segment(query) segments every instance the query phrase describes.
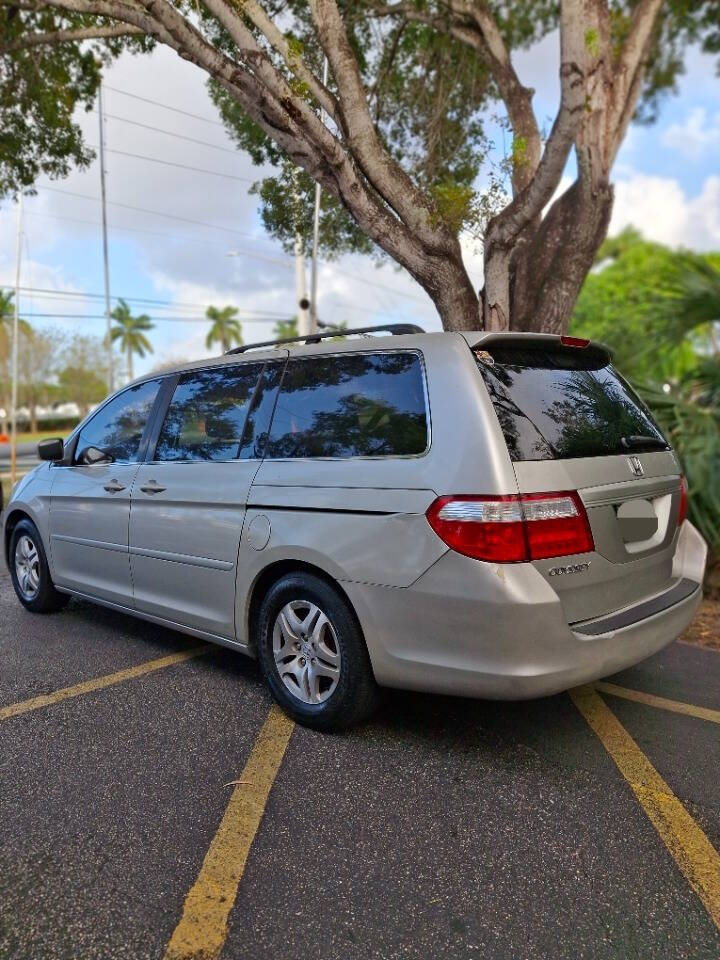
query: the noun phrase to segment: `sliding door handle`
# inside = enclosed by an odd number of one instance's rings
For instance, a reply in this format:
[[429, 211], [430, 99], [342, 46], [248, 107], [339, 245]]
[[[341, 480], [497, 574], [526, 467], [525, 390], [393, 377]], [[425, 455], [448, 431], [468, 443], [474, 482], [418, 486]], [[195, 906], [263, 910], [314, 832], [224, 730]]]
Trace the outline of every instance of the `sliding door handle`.
[[154, 480], [150, 480], [147, 484], [145, 484], [140, 487], [141, 491], [150, 494], [154, 494], [163, 492], [167, 489], [165, 487], [160, 485]]
[[115, 479], [111, 479], [105, 486], [104, 484], [104, 489], [108, 492], [113, 493], [122, 491], [126, 489], [125, 485], [120, 483]]

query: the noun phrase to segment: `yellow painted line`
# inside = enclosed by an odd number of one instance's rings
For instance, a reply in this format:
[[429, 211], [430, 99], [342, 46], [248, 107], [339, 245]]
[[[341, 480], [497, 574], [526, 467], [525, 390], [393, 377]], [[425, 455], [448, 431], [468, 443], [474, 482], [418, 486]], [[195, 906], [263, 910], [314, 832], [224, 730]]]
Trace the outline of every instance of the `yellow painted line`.
[[45, 707], [57, 704], [65, 700], [79, 696], [117, 684], [205, 654], [214, 648], [210, 645], [204, 645], [145, 662], [133, 667], [99, 677], [43, 695], [0, 708], [0, 721]]
[[720, 929], [720, 856], [706, 836], [616, 717], [592, 687], [586, 686], [569, 691], [573, 702], [596, 734], [635, 794], [642, 807], [692, 888], [700, 899], [716, 926]]
[[720, 711], [662, 697], [602, 681], [594, 684], [595, 688], [604, 693], [669, 711], [695, 717], [720, 724]]
[[215, 960], [220, 954], [226, 938], [228, 917], [234, 903], [250, 849], [262, 818], [269, 795], [287, 748], [295, 724], [277, 707], [273, 705], [261, 730], [231, 797], [218, 829], [211, 843], [196, 881], [185, 900], [182, 916], [167, 946], [163, 960]]

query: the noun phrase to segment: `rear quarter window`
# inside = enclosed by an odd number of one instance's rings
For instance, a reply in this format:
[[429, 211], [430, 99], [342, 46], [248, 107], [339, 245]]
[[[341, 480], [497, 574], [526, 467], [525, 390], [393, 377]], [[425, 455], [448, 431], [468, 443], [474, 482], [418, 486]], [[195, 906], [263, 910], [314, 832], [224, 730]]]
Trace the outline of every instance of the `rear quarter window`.
[[637, 438], [647, 438], [647, 449], [658, 450], [658, 444], [667, 446], [665, 439], [644, 403], [601, 353], [568, 348], [555, 351], [504, 347], [475, 351], [478, 368], [489, 393], [513, 461], [565, 459], [623, 454], [630, 452], [623, 442], [623, 438], [634, 438], [635, 451], [643, 449]]
[[289, 359], [281, 386], [266, 450], [267, 458], [336, 458], [421, 455], [428, 447], [428, 422], [422, 361], [419, 353], [407, 351], [362, 353]]

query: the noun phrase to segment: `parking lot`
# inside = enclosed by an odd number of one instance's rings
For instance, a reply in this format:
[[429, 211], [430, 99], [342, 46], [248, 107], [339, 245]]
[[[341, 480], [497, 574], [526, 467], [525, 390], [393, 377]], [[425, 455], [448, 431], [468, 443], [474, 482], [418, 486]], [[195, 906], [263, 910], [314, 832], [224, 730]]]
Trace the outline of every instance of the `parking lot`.
[[338, 737], [296, 728], [272, 707], [253, 663], [240, 656], [76, 600], [62, 613], [43, 618], [22, 611], [3, 568], [0, 580], [0, 955], [4, 960], [192, 958], [469, 958], [473, 957], [712, 958], [720, 951], [720, 653], [679, 643], [600, 688], [511, 705], [390, 692], [374, 721]]

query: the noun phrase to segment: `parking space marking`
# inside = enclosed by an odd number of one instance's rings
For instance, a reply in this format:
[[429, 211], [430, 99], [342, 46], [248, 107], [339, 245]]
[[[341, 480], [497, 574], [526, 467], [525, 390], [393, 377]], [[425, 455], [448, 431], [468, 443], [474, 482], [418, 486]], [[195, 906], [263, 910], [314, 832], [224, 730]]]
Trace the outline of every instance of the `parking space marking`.
[[595, 688], [601, 692], [669, 711], [684, 714], [720, 724], [720, 710], [715, 710], [665, 698], [652, 694], [616, 685], [612, 683], [601, 681], [594, 684]]
[[716, 926], [720, 929], [720, 856], [703, 832], [594, 688], [586, 685], [568, 692], [578, 709], [598, 737], [632, 790], [678, 866], [705, 907]]
[[163, 960], [215, 960], [220, 954], [227, 935], [229, 914], [234, 904], [249, 852], [262, 818], [269, 795], [279, 770], [295, 725], [277, 706], [273, 705], [260, 731], [203, 862], [198, 878], [186, 897], [181, 918], [167, 946]]
[[205, 654], [216, 648], [212, 645], [206, 644], [145, 662], [135, 666], [60, 689], [52, 693], [36, 697], [0, 708], [0, 721], [7, 719], [98, 690], [144, 675]]

